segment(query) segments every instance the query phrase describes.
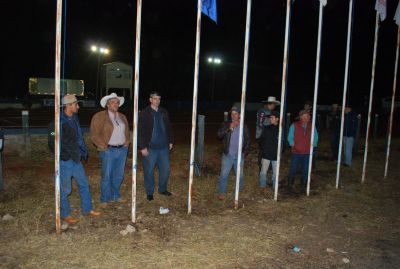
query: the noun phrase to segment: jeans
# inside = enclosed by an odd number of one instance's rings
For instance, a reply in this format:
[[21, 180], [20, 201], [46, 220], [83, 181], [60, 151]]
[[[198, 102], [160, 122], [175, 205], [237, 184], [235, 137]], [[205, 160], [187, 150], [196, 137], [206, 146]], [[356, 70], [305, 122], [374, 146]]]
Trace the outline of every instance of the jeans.
[[80, 198], [80, 204], [83, 214], [88, 214], [92, 209], [92, 204], [91, 197], [88, 180], [81, 162], [77, 163], [71, 160], [65, 161], [60, 160], [60, 214], [62, 218], [70, 216], [71, 212], [70, 204], [68, 198], [72, 191], [72, 178], [74, 178], [79, 190]]
[[343, 138], [344, 148], [344, 164], [351, 166], [352, 162], [352, 153], [354, 142], [354, 137], [348, 137], [344, 136]]
[[106, 150], [100, 152], [100, 157], [102, 165], [101, 178], [101, 191], [100, 200], [102, 203], [106, 203], [110, 201], [115, 201], [121, 198], [120, 191], [120, 187], [123, 181], [128, 148], [126, 147], [116, 148], [110, 147]]
[[[234, 157], [228, 154], [223, 154], [222, 156], [221, 169], [221, 173], [218, 182], [218, 191], [221, 195], [222, 194], [226, 193], [226, 190], [228, 178], [232, 167], [234, 167], [234, 171], [236, 176], [237, 169], [237, 165], [238, 161], [235, 155], [235, 157]], [[244, 156], [242, 153], [241, 162], [241, 173], [240, 177], [239, 190], [242, 191], [244, 186], [244, 178], [243, 174], [244, 160]]]
[[291, 163], [289, 173], [289, 178], [294, 178], [295, 176], [299, 165], [301, 165], [302, 169], [302, 176], [301, 181], [303, 186], [305, 186], [308, 177], [309, 159], [310, 155], [308, 154], [298, 154], [292, 153]]
[[168, 147], [164, 149], [149, 149], [149, 155], [143, 158], [144, 182], [146, 193], [148, 195], [153, 195], [155, 187], [155, 183], [154, 172], [156, 165], [158, 168], [159, 173], [158, 188], [158, 192], [161, 193], [167, 191], [168, 182], [170, 173], [170, 160], [169, 151]]
[[277, 161], [271, 161], [266, 159], [262, 159], [261, 162], [261, 168], [259, 176], [259, 180], [260, 186], [261, 188], [265, 188], [267, 185], [267, 172], [270, 164], [271, 162], [273, 174], [272, 175], [272, 180], [273, 188], [275, 185], [276, 173], [276, 169]]

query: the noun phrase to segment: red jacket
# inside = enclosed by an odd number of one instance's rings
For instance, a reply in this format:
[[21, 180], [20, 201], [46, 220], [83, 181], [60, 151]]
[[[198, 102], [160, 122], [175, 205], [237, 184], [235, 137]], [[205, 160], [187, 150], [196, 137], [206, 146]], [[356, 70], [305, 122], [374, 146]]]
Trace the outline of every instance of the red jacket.
[[306, 129], [303, 128], [302, 124], [299, 120], [298, 122], [294, 123], [294, 144], [292, 148], [292, 152], [296, 154], [310, 154], [311, 131], [311, 123], [307, 123]]

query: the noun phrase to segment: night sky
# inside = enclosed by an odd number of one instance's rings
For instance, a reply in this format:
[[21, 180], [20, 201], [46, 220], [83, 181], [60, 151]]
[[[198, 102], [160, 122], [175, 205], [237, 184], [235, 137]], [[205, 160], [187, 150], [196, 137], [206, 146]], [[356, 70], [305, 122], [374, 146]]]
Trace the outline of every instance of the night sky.
[[[166, 99], [192, 100], [197, 0], [143, 0], [140, 91], [142, 97], [152, 90], [160, 90]], [[90, 53], [90, 45], [94, 43], [109, 47], [112, 53], [104, 58], [102, 62], [121, 61], [133, 65], [136, 21], [136, 0], [67, 1], [67, 15], [64, 29], [65, 45], [64, 50], [65, 79], [84, 79], [87, 93], [92, 92], [96, 84], [97, 56]], [[3, 57], [5, 62], [1, 76], [2, 86], [0, 96], [9, 98], [22, 97], [28, 93], [28, 77], [54, 77], [55, 55], [55, 25], [56, 1], [33, 0], [29, 1], [2, 1]], [[205, 60], [210, 56], [222, 57], [223, 64], [215, 69], [215, 100], [240, 101], [246, 14], [246, 0], [219, 0], [218, 5], [218, 25], [206, 17], [202, 16], [201, 57], [199, 91], [199, 101], [210, 100], [213, 69]], [[286, 8], [286, 0], [253, 0], [249, 60], [247, 100], [251, 102], [260, 101], [270, 95], [280, 96]], [[313, 98], [319, 0], [296, 0], [293, 5], [289, 68], [288, 101], [295, 104]], [[343, 89], [349, 0], [328, 0], [328, 4], [324, 10], [324, 20], [322, 46], [319, 103], [325, 104], [341, 100]], [[373, 47], [375, 16], [375, 0], [355, 0], [350, 77], [350, 100], [356, 105], [362, 105], [364, 96], [369, 96]], [[398, 1], [388, 0], [388, 17], [381, 25], [376, 78], [376, 98], [390, 96], [392, 91], [397, 27], [392, 18]]]

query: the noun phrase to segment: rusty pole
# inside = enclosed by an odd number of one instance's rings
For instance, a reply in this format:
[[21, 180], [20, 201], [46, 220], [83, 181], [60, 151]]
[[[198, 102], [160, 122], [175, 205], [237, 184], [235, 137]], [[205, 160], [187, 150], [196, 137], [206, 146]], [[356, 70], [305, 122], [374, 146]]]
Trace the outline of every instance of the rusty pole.
[[247, 82], [248, 60], [249, 43], [250, 37], [251, 8], [251, 0], [247, 0], [247, 4], [246, 27], [245, 40], [244, 57], [243, 76], [242, 85], [241, 108], [240, 126], [239, 133], [239, 141], [238, 152], [237, 163], [236, 176], [235, 197], [235, 201], [234, 205], [235, 209], [238, 209], [239, 187], [240, 183], [241, 167], [242, 158], [243, 138], [243, 132], [245, 113], [246, 92]]
[[142, 0], [137, 0], [137, 14], [136, 27], [135, 62], [134, 88], [134, 100], [133, 123], [133, 135], [132, 140], [133, 138], [132, 145], [133, 145], [132, 152], [132, 209], [131, 207], [132, 213], [132, 222], [136, 224], [136, 205], [137, 173], [137, 151], [138, 117], [138, 105], [139, 87], [140, 55], [140, 49], [141, 27], [141, 18], [142, 4]]
[[375, 78], [376, 60], [378, 43], [379, 31], [379, 14], [377, 11], [376, 13], [375, 35], [374, 46], [373, 58], [372, 71], [371, 80], [370, 91], [369, 106], [367, 124], [366, 130], [366, 134], [365, 147], [363, 164], [362, 177], [361, 181], [363, 184], [365, 180], [366, 170], [367, 159], [368, 155], [369, 139], [371, 120], [371, 116], [373, 97]]
[[56, 44], [55, 67], [55, 98], [54, 106], [55, 118], [54, 116], [55, 124], [55, 152], [54, 150], [55, 158], [55, 173], [54, 171], [55, 179], [55, 193], [56, 225], [56, 232], [59, 233], [61, 232], [60, 205], [60, 79], [61, 59], [62, 19], [62, 0], [57, 0], [56, 27]]
[[344, 124], [344, 118], [346, 103], [348, 84], [349, 63], [350, 55], [351, 32], [353, 8], [353, 0], [350, 0], [349, 7], [348, 25], [347, 46], [346, 57], [345, 76], [344, 83], [343, 98], [342, 102], [341, 123], [340, 136], [339, 147], [337, 164], [336, 183], [336, 188], [339, 188], [339, 180], [340, 174], [341, 158], [342, 152]]
[[193, 98], [192, 119], [191, 142], [190, 165], [189, 178], [188, 201], [188, 214], [191, 214], [192, 208], [192, 191], [194, 168], [195, 139], [196, 133], [197, 104], [198, 89], [199, 69], [200, 46], [201, 26], [201, 18], [202, 4], [202, 0], [198, 0], [197, 15], [196, 41], [195, 62], [194, 81]]
[[311, 195], [310, 194], [310, 187], [311, 177], [312, 163], [314, 147], [315, 125], [317, 109], [317, 104], [319, 85], [320, 64], [321, 44], [321, 40], [323, 20], [323, 11], [324, 5], [322, 1], [320, 1], [319, 14], [318, 38], [317, 45], [316, 71], [315, 76], [314, 97], [313, 104], [313, 108], [311, 130], [310, 152], [309, 161], [308, 175], [307, 182], [307, 196]]
[[396, 53], [395, 69], [394, 72], [394, 77], [393, 90], [392, 97], [391, 110], [388, 133], [388, 142], [386, 152], [386, 159], [384, 177], [385, 178], [387, 177], [388, 169], [389, 158], [390, 152], [391, 138], [393, 123], [394, 110], [395, 104], [395, 100], [397, 84], [397, 80], [398, 62], [399, 55], [400, 37], [400, 25], [398, 28], [397, 46]]
[[276, 202], [278, 196], [279, 178], [280, 170], [282, 141], [283, 125], [284, 111], [286, 96], [287, 75], [288, 59], [288, 44], [289, 40], [290, 22], [290, 18], [291, 6], [292, 0], [287, 0], [286, 22], [285, 31], [284, 55], [283, 62], [282, 88], [281, 89], [281, 100], [280, 113], [279, 128], [277, 156], [276, 176], [275, 180], [274, 199]]

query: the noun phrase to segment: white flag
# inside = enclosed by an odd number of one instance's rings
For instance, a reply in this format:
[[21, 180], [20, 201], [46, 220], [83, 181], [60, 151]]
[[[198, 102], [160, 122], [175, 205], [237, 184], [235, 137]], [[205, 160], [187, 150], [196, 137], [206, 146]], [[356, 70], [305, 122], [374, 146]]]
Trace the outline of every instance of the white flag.
[[377, 0], [376, 2], [375, 9], [379, 14], [381, 21], [384, 21], [386, 17], [387, 4], [387, 0]]
[[324, 5], [322, 6], [326, 6], [327, 2], [327, 0], [320, 0], [320, 2]]
[[399, 2], [395, 15], [394, 19], [398, 25], [399, 27], [400, 25], [400, 2]]

